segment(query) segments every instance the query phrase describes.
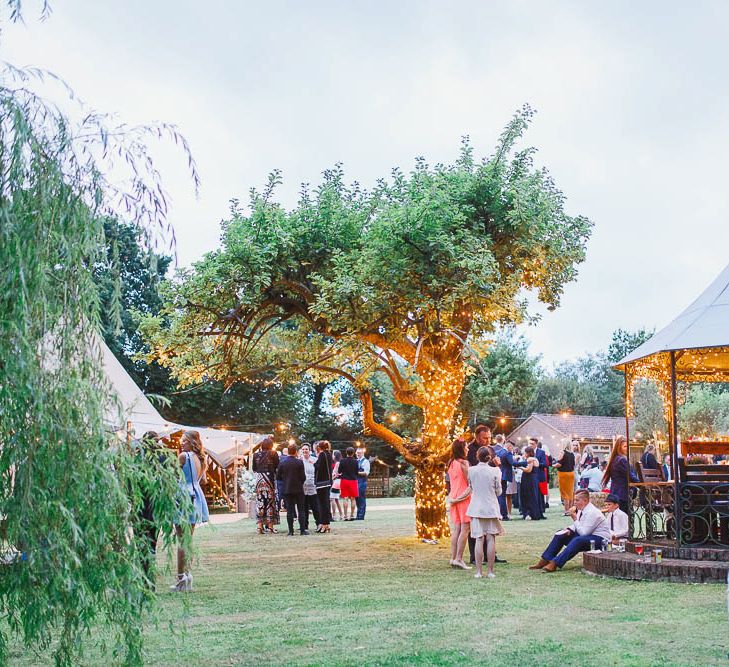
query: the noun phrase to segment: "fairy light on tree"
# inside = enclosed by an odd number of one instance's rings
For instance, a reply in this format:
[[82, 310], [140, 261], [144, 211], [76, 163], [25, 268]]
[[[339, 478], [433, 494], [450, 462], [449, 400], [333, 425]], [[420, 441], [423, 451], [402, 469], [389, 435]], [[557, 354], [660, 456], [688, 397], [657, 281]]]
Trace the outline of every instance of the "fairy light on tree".
[[[453, 433], [462, 425], [457, 410], [466, 377], [477, 370], [478, 359], [497, 327], [529, 319], [526, 295], [530, 292], [551, 309], [558, 307], [564, 284], [576, 278], [576, 265], [583, 260], [591, 222], [564, 213], [564, 197], [545, 170], [534, 168], [531, 149], [514, 151], [533, 114], [526, 106], [508, 123], [492, 156], [477, 162], [466, 139], [454, 165], [431, 167], [420, 157], [410, 175], [396, 170], [369, 192], [357, 184], [346, 186], [341, 166], [324, 172], [323, 182], [313, 191], [303, 186], [298, 204], [289, 212], [272, 199], [281, 175], [274, 171], [263, 192], [253, 191], [248, 211], [235, 202], [224, 228], [222, 250], [204, 259], [168, 289], [168, 306], [161, 317], [145, 319], [141, 325], [155, 357], [184, 385], [212, 378], [228, 384], [260, 376], [264, 381], [293, 382], [308, 374], [315, 382], [346, 378], [360, 395], [365, 434], [388, 442], [416, 471], [416, 523], [418, 536], [431, 539], [448, 535], [444, 470]], [[383, 424], [375, 418], [373, 376], [387, 376], [397, 402], [418, 408], [423, 416], [419, 440], [408, 439], [394, 430], [398, 415], [385, 415]]]

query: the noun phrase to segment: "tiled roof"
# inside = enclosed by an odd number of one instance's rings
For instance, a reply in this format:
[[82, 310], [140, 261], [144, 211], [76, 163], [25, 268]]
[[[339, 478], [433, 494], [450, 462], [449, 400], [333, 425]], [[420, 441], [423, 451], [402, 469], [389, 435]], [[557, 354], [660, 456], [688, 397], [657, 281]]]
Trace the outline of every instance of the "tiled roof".
[[[625, 435], [625, 417], [612, 417], [566, 414], [545, 414], [533, 413], [529, 419], [537, 418], [562, 433], [567, 437], [574, 437], [590, 439], [610, 439], [614, 435]], [[635, 424], [632, 418], [630, 422], [631, 437], [635, 435]]]

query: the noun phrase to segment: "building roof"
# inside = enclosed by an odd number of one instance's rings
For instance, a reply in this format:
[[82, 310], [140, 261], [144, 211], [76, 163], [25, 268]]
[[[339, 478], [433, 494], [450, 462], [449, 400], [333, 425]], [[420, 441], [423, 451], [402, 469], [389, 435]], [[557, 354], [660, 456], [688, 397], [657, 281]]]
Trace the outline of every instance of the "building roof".
[[[615, 435], [625, 435], [625, 419], [621, 417], [612, 417], [566, 414], [548, 414], [534, 413], [518, 427], [514, 431], [525, 429], [531, 420], [539, 420], [561, 434], [566, 438], [582, 438], [593, 440], [611, 439]], [[631, 433], [634, 433], [634, 420], [630, 419], [630, 425]]]
[[727, 266], [702, 294], [665, 327], [656, 333], [651, 338], [618, 362], [617, 367], [622, 368], [627, 364], [661, 352], [729, 346], [729, 266]]

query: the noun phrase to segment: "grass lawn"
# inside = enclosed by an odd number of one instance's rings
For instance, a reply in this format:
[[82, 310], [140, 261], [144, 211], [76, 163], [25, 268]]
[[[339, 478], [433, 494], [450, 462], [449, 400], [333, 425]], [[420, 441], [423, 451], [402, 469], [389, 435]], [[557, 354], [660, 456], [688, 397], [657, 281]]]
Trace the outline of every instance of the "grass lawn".
[[[573, 665], [728, 665], [727, 590], [722, 586], [618, 581], [584, 575], [579, 555], [561, 572], [550, 575], [528, 571], [553, 531], [567, 522], [555, 508], [550, 510], [547, 522], [507, 522], [507, 535], [499, 541], [498, 554], [510, 562], [498, 566], [496, 580], [475, 580], [470, 572], [452, 570], [448, 565], [448, 545], [424, 545], [412, 537], [414, 520], [411, 499], [371, 500], [366, 522], [333, 523], [333, 534], [289, 537], [284, 534], [257, 536], [253, 520], [202, 528], [196, 536], [200, 559], [194, 570], [196, 592], [187, 595], [167, 593], [168, 576], [160, 581], [162, 620], [147, 630], [148, 663], [155, 665], [431, 665], [510, 665], [547, 667]], [[10, 663], [14, 665], [50, 665], [17, 649]], [[102, 664], [102, 659], [91, 650], [84, 664]]]

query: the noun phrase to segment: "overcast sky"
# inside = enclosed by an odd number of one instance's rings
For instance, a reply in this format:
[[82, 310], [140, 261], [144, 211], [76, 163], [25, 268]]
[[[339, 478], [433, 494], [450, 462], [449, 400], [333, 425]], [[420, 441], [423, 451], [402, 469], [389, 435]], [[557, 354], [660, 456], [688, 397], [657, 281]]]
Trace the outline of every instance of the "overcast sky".
[[15, 64], [41, 66], [63, 76], [88, 104], [132, 122], [163, 120], [176, 123], [189, 140], [203, 179], [201, 197], [196, 201], [182, 163], [167, 148], [157, 151], [172, 200], [171, 220], [176, 230], [178, 262], [186, 265], [218, 245], [220, 220], [226, 216], [231, 197], [246, 200], [249, 187], [261, 185], [272, 168], [282, 168], [286, 182], [280, 196], [290, 204], [302, 181], [316, 183], [322, 170], [342, 160], [349, 177], [369, 185], [396, 165], [408, 170], [418, 154], [433, 162], [453, 160], [462, 134], [469, 134], [479, 154], [489, 154], [505, 122], [526, 101], [539, 111], [525, 141], [539, 149], [538, 161], [549, 168], [566, 197], [569, 213], [586, 215], [596, 224], [578, 280], [567, 287], [561, 308], [525, 332], [547, 364], [606, 347], [615, 328], [663, 327], [729, 263], [729, 193], [726, 164], [729, 147], [729, 2], [342, 2], [272, 3], [160, 1], [91, 2], [55, 0], [51, 18], [42, 25], [35, 20], [39, 3], [26, 0], [26, 24], [4, 28], [0, 57]]

